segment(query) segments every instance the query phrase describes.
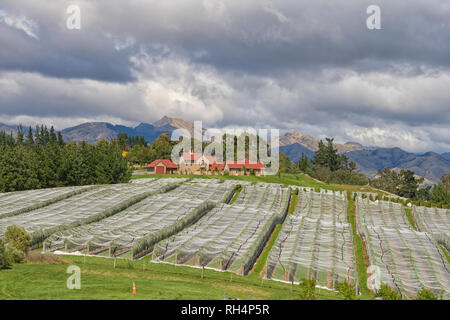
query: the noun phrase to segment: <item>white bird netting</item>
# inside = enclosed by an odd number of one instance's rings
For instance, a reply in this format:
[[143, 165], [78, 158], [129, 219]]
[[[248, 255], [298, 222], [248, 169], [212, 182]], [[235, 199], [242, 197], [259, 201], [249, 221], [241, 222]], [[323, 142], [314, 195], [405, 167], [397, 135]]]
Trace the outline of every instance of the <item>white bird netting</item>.
[[448, 300], [450, 291], [450, 267], [443, 254], [431, 239], [428, 234], [407, 229], [380, 227], [368, 226], [360, 227], [360, 233], [364, 238], [369, 256], [370, 264], [378, 267], [380, 272], [379, 274], [381, 283], [384, 283], [399, 291], [404, 296], [411, 298], [415, 298], [419, 290], [424, 287], [439, 295], [443, 292]]
[[388, 201], [372, 201], [358, 197], [355, 202], [357, 209], [357, 219], [358, 225], [363, 225], [361, 224], [376, 226], [382, 226], [392, 228], [398, 228], [411, 229], [411, 226], [407, 218], [403, 205], [401, 204]]
[[235, 183], [231, 182], [225, 183], [218, 183], [214, 180], [200, 182], [188, 182], [167, 193], [151, 196], [124, 210], [119, 213], [98, 222], [56, 233], [46, 240], [45, 246], [46, 250], [51, 251], [60, 249], [73, 250], [86, 250], [93, 254], [105, 253], [110, 254], [109, 249], [113, 246], [117, 252], [126, 252], [139, 240], [165, 228], [169, 228], [178, 222], [181, 218], [186, 216], [206, 201], [215, 203], [227, 201], [233, 194]]
[[89, 187], [68, 187], [54, 188], [34, 190], [24, 191], [20, 191], [0, 194], [0, 219], [5, 215], [14, 212], [35, 206], [45, 202], [62, 196], [71, 194], [73, 191], [86, 189]]
[[450, 251], [450, 210], [446, 209], [435, 208], [431, 208], [420, 206], [413, 206], [412, 211], [413, 216], [416, 224], [419, 230], [431, 234], [436, 241]]
[[0, 236], [2, 236], [8, 226], [13, 225], [23, 226], [29, 233], [47, 229], [58, 226], [71, 224], [71, 223], [85, 219], [100, 213], [132, 197], [152, 191], [156, 191], [164, 186], [175, 182], [177, 180], [171, 179], [160, 179], [160, 180], [139, 184], [121, 184], [102, 186], [82, 193], [69, 198], [44, 207], [15, 216], [0, 219]]
[[315, 279], [317, 284], [331, 288], [338, 282], [346, 281], [352, 284], [356, 284], [357, 280], [351, 225], [347, 223], [347, 200], [343, 194], [325, 192], [319, 193], [312, 191], [306, 191], [299, 190], [298, 201], [295, 212], [288, 216], [276, 241], [269, 254], [265, 271], [265, 278], [294, 282], [298, 282], [303, 279]]
[[[156, 180], [156, 178], [142, 178], [140, 179], [135, 179], [130, 181], [130, 183], [135, 184], [143, 184], [152, 182]], [[176, 178], [172, 178], [175, 179], [177, 180], [175, 181], [182, 181], [185, 179]], [[172, 179], [170, 178], [163, 178], [166, 179]]]
[[223, 204], [215, 208], [193, 225], [179, 233], [157, 244], [153, 253], [153, 260], [185, 265], [198, 266], [229, 271], [245, 275], [249, 271], [276, 224], [281, 222], [287, 212], [289, 201], [289, 193], [288, 189], [268, 185], [264, 186], [249, 185], [244, 187], [235, 202], [231, 205]]
[[371, 265], [378, 267], [380, 281], [399, 291], [405, 298], [414, 298], [423, 286], [438, 295], [443, 293], [445, 298], [449, 298], [450, 288], [450, 267], [443, 253], [429, 234], [425, 232], [414, 231], [407, 220], [403, 206], [396, 203], [381, 201], [370, 201], [366, 199], [357, 198], [356, 203], [357, 226], [358, 232], [364, 240]]

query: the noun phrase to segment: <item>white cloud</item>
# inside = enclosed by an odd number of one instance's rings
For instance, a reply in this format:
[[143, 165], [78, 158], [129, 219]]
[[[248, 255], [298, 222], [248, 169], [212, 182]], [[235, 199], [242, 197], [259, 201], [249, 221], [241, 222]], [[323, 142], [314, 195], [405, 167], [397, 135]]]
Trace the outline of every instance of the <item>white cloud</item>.
[[5, 11], [0, 9], [0, 23], [4, 23], [8, 26], [22, 31], [28, 36], [37, 40], [39, 39], [37, 33], [39, 29], [37, 23], [31, 19], [30, 19], [23, 15], [19, 16], [10, 14]]

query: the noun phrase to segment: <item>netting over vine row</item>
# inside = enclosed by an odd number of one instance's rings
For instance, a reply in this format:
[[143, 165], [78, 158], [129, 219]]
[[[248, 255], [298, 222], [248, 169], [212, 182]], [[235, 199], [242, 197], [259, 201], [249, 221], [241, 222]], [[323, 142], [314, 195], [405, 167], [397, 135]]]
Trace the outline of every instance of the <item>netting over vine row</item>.
[[235, 186], [234, 182], [222, 183], [205, 180], [201, 182], [188, 182], [169, 192], [152, 196], [145, 199], [119, 213], [98, 222], [56, 233], [49, 238], [45, 244], [46, 250], [51, 251], [64, 248], [66, 250], [86, 250], [92, 254], [116, 254], [126, 252], [138, 241], [166, 228], [170, 228], [184, 217], [188, 215], [207, 201], [214, 203], [227, 201], [232, 196]]
[[346, 281], [354, 285], [357, 283], [355, 255], [354, 255], [351, 225], [347, 223], [347, 200], [343, 194], [326, 192], [320, 193], [310, 191], [304, 192], [300, 188], [296, 210], [292, 215], [288, 215], [280, 233], [269, 254], [265, 271], [266, 278], [292, 282], [298, 282], [303, 279], [315, 279], [317, 284], [331, 288], [338, 282]]
[[[143, 184], [152, 182], [156, 180], [158, 178], [143, 178], [141, 179], [135, 179], [130, 181], [130, 183], [135, 184]], [[173, 179], [177, 179], [177, 181], [180, 179], [176, 178], [173, 178]], [[172, 178], [163, 178], [166, 179], [170, 179]]]
[[131, 183], [127, 184], [120, 184], [103, 186], [84, 192], [80, 194], [44, 207], [12, 217], [0, 219], [0, 236], [3, 235], [8, 225], [17, 225], [22, 226], [30, 233], [41, 231], [63, 225], [68, 225], [74, 222], [82, 220], [101, 213], [106, 210], [120, 204], [128, 199], [153, 191], [155, 191], [169, 184], [174, 183], [175, 179], [162, 179], [155, 181], [150, 181], [149, 183], [135, 184]]
[[438, 295], [444, 292], [447, 299], [450, 297], [450, 267], [443, 253], [435, 244], [427, 233], [404, 229], [368, 226], [359, 226], [359, 232], [364, 238], [369, 256], [370, 264], [378, 267], [380, 279], [381, 283], [385, 283], [397, 290], [405, 297], [414, 298], [423, 286]]
[[153, 253], [153, 260], [186, 265], [199, 266], [223, 270], [227, 270], [241, 274], [246, 274], [251, 268], [276, 224], [281, 223], [286, 215], [289, 203], [289, 189], [273, 186], [248, 185], [243, 188], [236, 201], [231, 205], [223, 204], [215, 208], [193, 225], [179, 233], [157, 244]]
[[450, 210], [446, 209], [435, 208], [431, 208], [420, 206], [413, 206], [412, 211], [413, 216], [416, 224], [419, 230], [430, 233], [436, 241], [442, 245], [448, 250], [450, 251]]
[[313, 190], [305, 191], [299, 188], [298, 202], [295, 210], [295, 214], [298, 215], [311, 218], [317, 218], [321, 221], [327, 221], [343, 223], [347, 223], [347, 200], [345, 194], [328, 190], [324, 190], [319, 193]]
[[86, 189], [86, 186], [79, 187], [68, 187], [54, 188], [34, 190], [13, 192], [0, 194], [0, 219], [4, 216], [10, 213], [32, 207], [53, 199], [66, 195], [70, 195], [73, 191]]
[[194, 179], [186, 183], [182, 184], [181, 186], [167, 193], [167, 196], [172, 196], [181, 198], [192, 199], [197, 199], [205, 201], [207, 200], [214, 203], [219, 202], [228, 202], [230, 197], [235, 192], [232, 192], [237, 184], [240, 184], [240, 182], [235, 180], [226, 180], [222, 182], [216, 179]]
[[399, 204], [385, 201], [370, 201], [366, 199], [357, 198], [356, 202], [357, 226], [358, 232], [365, 242], [370, 264], [379, 268], [371, 270], [376, 273], [378, 269], [381, 283], [385, 283], [397, 290], [406, 298], [414, 298], [423, 286], [438, 295], [444, 293], [446, 298], [449, 298], [450, 282], [450, 267], [443, 253], [431, 235], [426, 232], [414, 231], [407, 220], [403, 207]]
[[376, 226], [381, 226], [393, 228], [399, 228], [410, 229], [412, 228], [407, 218], [403, 205], [401, 204], [388, 201], [372, 201], [367, 198], [363, 200], [361, 197], [357, 197], [355, 202], [358, 209], [357, 214], [357, 219], [358, 225], [363, 225], [361, 224]]

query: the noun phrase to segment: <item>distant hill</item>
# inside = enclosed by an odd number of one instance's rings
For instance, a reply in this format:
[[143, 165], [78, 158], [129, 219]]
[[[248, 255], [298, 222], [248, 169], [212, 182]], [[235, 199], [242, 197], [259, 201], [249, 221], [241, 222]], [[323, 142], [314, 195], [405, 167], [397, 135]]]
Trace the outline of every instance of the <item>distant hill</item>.
[[280, 146], [279, 149], [282, 152], [293, 162], [295, 162], [301, 159], [302, 153], [306, 155], [309, 160], [313, 160], [315, 152], [309, 149], [298, 143], [294, 143], [286, 146]]
[[193, 123], [181, 119], [171, 118], [165, 116], [159, 120], [152, 124], [142, 123], [135, 127], [129, 127], [121, 125], [115, 125], [104, 122], [95, 122], [85, 123], [77, 126], [64, 129], [62, 133], [65, 141], [86, 141], [90, 143], [95, 143], [103, 139], [107, 139], [116, 138], [119, 133], [123, 132], [130, 136], [143, 136], [147, 142], [151, 144], [161, 133], [170, 133], [179, 128], [185, 129], [192, 133], [193, 131]]
[[413, 171], [418, 175], [424, 177], [433, 182], [438, 182], [443, 174], [450, 172], [450, 159], [434, 152], [428, 152], [422, 155], [407, 152], [399, 148], [378, 148], [374, 150], [359, 150], [346, 153], [350, 160], [354, 161], [358, 165], [359, 171], [371, 177], [374, 177], [379, 169], [389, 168], [408, 169]]
[[445, 157], [450, 158], [450, 152], [447, 152], [445, 153], [440, 154]]
[[[318, 148], [319, 140], [309, 135], [307, 135], [295, 130], [291, 130], [285, 134], [280, 136], [280, 147], [290, 146], [295, 144], [299, 144], [308, 149], [315, 152]], [[349, 152], [356, 150], [363, 150], [365, 149], [362, 145], [354, 143], [348, 142], [345, 144], [334, 144], [339, 153]], [[299, 147], [294, 146], [295, 149]]]
[[12, 126], [1, 123], [0, 124], [0, 132], [4, 132], [3, 131], [9, 134], [12, 132], [14, 136], [17, 132], [17, 126]]

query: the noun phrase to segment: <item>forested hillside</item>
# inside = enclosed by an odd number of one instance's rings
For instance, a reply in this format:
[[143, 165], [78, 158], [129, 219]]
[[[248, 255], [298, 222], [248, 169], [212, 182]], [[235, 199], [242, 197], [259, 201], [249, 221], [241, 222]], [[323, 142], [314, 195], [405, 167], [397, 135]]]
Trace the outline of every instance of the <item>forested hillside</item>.
[[128, 181], [131, 175], [127, 162], [121, 155], [121, 149], [115, 140], [107, 141], [103, 140], [94, 145], [83, 142], [79, 144], [75, 143], [64, 143], [61, 133], [58, 133], [52, 128], [41, 126], [34, 129], [29, 128], [26, 135], [20, 126], [16, 136], [8, 135], [4, 132], [0, 132], [0, 192], [63, 186], [70, 186], [96, 184], [112, 184]]

